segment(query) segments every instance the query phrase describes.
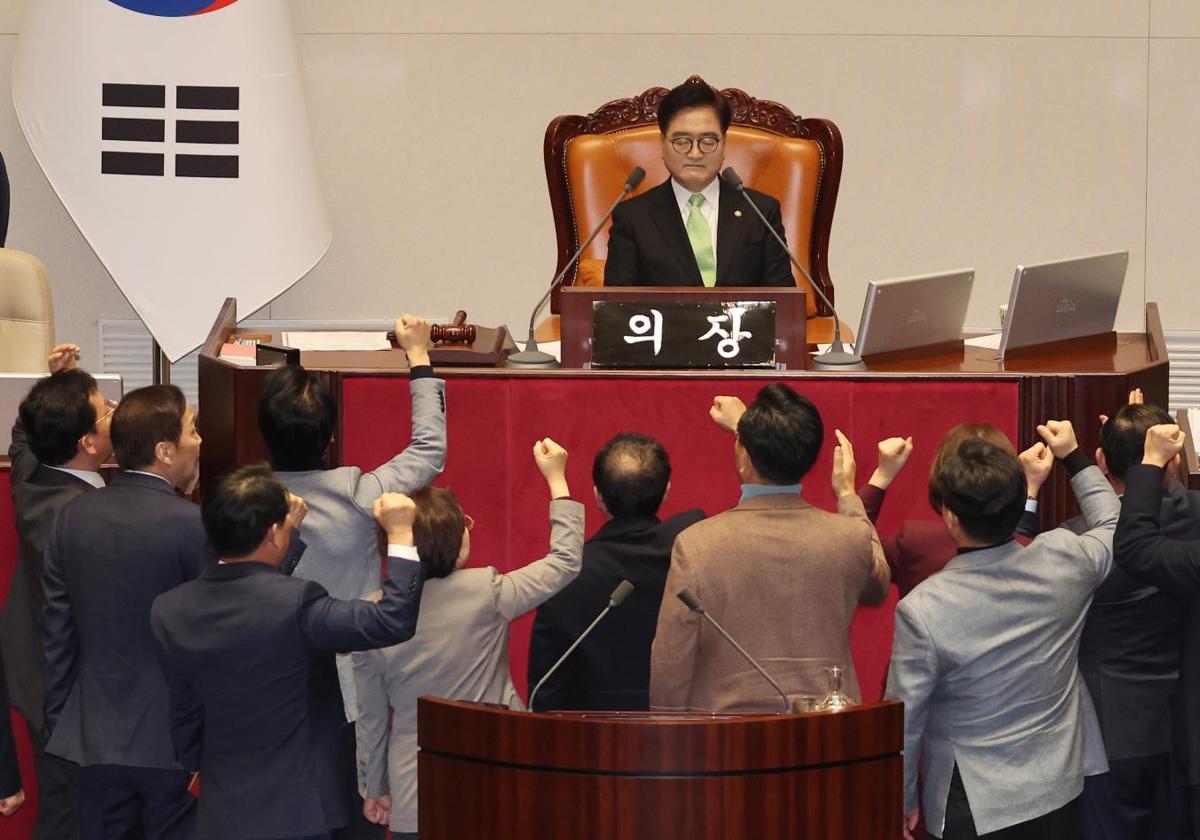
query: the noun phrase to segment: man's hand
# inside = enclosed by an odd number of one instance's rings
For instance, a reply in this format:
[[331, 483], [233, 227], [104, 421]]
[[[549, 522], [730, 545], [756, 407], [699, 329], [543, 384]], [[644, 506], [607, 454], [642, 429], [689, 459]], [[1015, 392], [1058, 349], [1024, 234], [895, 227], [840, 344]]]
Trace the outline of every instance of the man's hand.
[[550, 438], [545, 438], [535, 442], [533, 449], [534, 460], [547, 482], [552, 498], [562, 498], [570, 495], [566, 477], [566, 466], [568, 454], [565, 449]]
[[[1129, 392], [1127, 403], [1129, 405], [1140, 405], [1144, 404], [1144, 394], [1140, 388], [1135, 388]], [[1102, 414], [1099, 417], [1101, 427], [1108, 422], [1109, 416]]]
[[1164, 467], [1174, 459], [1182, 450], [1187, 436], [1176, 424], [1159, 424], [1149, 428], [1146, 433], [1142, 463], [1160, 467]]
[[431, 327], [424, 319], [406, 313], [395, 321], [394, 329], [399, 346], [406, 352], [410, 368], [417, 366], [430, 364], [429, 351]]
[[80, 346], [70, 343], [66, 343], [55, 346], [48, 357], [48, 365], [49, 373], [53, 374], [63, 371], [67, 371], [75, 368], [80, 355]]
[[384, 494], [375, 501], [373, 511], [376, 521], [385, 532], [389, 544], [413, 545], [412, 525], [415, 519], [416, 511], [415, 502], [407, 495], [393, 492]]
[[906, 464], [913, 450], [912, 436], [904, 438], [894, 437], [878, 442], [878, 465], [868, 483], [880, 489], [887, 489]]
[[914, 840], [914, 833], [919, 822], [920, 818], [920, 810], [918, 809], [904, 814], [902, 832], [903, 840]]
[[1078, 445], [1073, 427], [1070, 421], [1062, 420], [1057, 421], [1051, 420], [1037, 427], [1037, 431], [1051, 451], [1055, 458], [1062, 459], [1078, 448]]
[[288, 495], [288, 509], [287, 520], [293, 529], [299, 529], [302, 522], [308, 511], [307, 505], [303, 498], [289, 492]]
[[11, 816], [22, 806], [25, 801], [25, 795], [23, 789], [10, 796], [0, 800], [0, 816], [7, 817]]
[[1042, 486], [1052, 470], [1054, 457], [1049, 447], [1042, 443], [1037, 443], [1020, 453], [1018, 457], [1024, 472], [1027, 483], [1027, 494], [1029, 498], [1036, 498]]
[[369, 822], [380, 825], [388, 825], [390, 821], [390, 817], [391, 803], [390, 796], [386, 795], [376, 798], [364, 798], [363, 815]]
[[713, 397], [713, 403], [709, 410], [710, 416], [716, 424], [727, 431], [736, 432], [738, 423], [746, 411], [746, 407], [743, 401], [739, 398], [731, 396], [719, 396]]
[[855, 494], [855, 484], [856, 466], [853, 448], [849, 441], [840, 430], [834, 430], [838, 443], [834, 450], [832, 477], [832, 484], [835, 494], [838, 498]]

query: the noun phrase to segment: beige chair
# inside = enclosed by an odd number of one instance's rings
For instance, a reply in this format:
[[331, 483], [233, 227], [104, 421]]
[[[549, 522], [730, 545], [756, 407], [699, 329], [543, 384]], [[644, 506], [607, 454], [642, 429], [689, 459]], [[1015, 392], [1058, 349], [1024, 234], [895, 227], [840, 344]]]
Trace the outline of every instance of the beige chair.
[[0, 248], [0, 372], [42, 372], [46, 370], [47, 358], [54, 345], [54, 326], [53, 303], [47, 270], [41, 261], [28, 253], [8, 248]]

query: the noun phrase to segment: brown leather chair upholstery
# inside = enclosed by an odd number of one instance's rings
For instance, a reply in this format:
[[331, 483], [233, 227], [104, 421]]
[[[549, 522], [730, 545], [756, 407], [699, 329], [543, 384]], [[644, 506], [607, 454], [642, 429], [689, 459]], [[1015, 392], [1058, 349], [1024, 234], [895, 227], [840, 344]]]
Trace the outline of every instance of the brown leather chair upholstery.
[[[747, 185], [779, 199], [788, 243], [831, 300], [834, 294], [827, 263], [828, 241], [841, 173], [842, 143], [839, 129], [827, 119], [800, 119], [779, 103], [755, 99], [737, 88], [720, 91], [732, 107], [732, 122], [727, 138], [725, 164], [734, 167]], [[661, 158], [660, 135], [656, 120], [658, 103], [668, 91], [662, 87], [649, 89], [636, 98], [611, 101], [588, 116], [561, 116], [552, 121], [546, 131], [544, 149], [546, 170], [558, 239], [558, 272], [618, 195], [631, 168], [641, 165], [648, 174], [634, 194], [651, 189], [669, 176]], [[607, 227], [588, 247], [577, 266], [564, 278], [564, 285], [602, 285], [608, 238]], [[811, 290], [806, 300], [809, 317], [832, 314]], [[794, 269], [798, 286], [809, 288], [807, 280]], [[552, 311], [558, 312], [558, 293], [552, 298]]]

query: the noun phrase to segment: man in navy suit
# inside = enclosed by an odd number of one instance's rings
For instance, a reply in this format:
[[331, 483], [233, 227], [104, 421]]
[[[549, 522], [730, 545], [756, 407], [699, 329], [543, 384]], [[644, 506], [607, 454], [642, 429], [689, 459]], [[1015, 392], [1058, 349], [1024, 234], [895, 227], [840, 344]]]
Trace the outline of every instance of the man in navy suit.
[[192, 410], [177, 387], [162, 384], [129, 392], [111, 417], [111, 439], [121, 471], [107, 488], [80, 495], [61, 509], [46, 547], [43, 580], [45, 590], [44, 641], [46, 668], [45, 719], [50, 735], [46, 751], [81, 765], [79, 788], [80, 835], [83, 839], [112, 837], [189, 838], [195, 801], [186, 793], [187, 779], [170, 743], [169, 696], [150, 626], [150, 609], [155, 596], [199, 575], [206, 542], [197, 507], [175, 494], [196, 484], [201, 440]]
[[[725, 136], [731, 121], [731, 109], [723, 97], [706, 83], [694, 79], [676, 87], [661, 100], [658, 112], [663, 162], [672, 176], [655, 188], [619, 204], [613, 214], [605, 270], [605, 286], [650, 285], [681, 286], [796, 286], [788, 255], [745, 202], [746, 198], [717, 177], [724, 162]], [[746, 192], [781, 238], [785, 238], [779, 202], [774, 197], [746, 188]]]
[[374, 502], [374, 516], [388, 537], [389, 572], [380, 602], [332, 599], [320, 584], [282, 574], [280, 568], [292, 530], [303, 516], [303, 501], [291, 495], [265, 465], [244, 467], [221, 478], [203, 501], [204, 527], [222, 561], [194, 580], [158, 597], [151, 619], [171, 685], [173, 738], [184, 767], [200, 772], [201, 788], [197, 837], [230, 840], [241, 838], [322, 837], [352, 821], [356, 777], [354, 755], [339, 734], [345, 723], [334, 653], [370, 649], [408, 641], [415, 632], [425, 573], [413, 543], [414, 502], [402, 493], [385, 493]]

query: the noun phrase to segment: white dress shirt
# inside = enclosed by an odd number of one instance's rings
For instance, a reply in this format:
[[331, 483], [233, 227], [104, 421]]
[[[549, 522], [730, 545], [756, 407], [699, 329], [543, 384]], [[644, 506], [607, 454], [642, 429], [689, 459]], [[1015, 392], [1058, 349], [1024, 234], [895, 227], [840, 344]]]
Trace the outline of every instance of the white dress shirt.
[[[714, 260], [716, 255], [720, 193], [720, 179], [715, 177], [711, 183], [700, 192], [705, 196], [706, 202], [700, 206], [701, 215], [709, 224], [714, 251]], [[678, 203], [685, 228], [691, 212], [690, 200], [692, 193], [672, 178], [671, 183]]]
[[105, 484], [103, 479], [99, 472], [80, 470], [69, 468], [52, 466], [48, 466], [48, 468], [69, 474], [85, 482], [98, 489], [103, 489]]

